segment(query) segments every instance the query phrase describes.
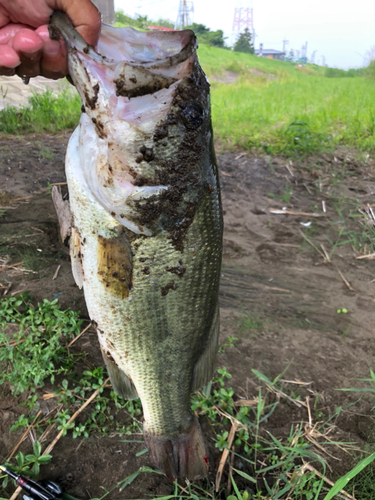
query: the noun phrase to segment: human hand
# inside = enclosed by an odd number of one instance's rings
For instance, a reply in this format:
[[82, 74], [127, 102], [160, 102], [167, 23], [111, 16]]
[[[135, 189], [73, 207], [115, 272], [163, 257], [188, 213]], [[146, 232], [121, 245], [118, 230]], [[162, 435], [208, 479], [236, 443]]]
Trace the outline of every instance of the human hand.
[[101, 24], [100, 13], [90, 0], [0, 0], [0, 75], [10, 76], [16, 74], [22, 77], [32, 77], [40, 75], [48, 78], [57, 79], [67, 75], [67, 63], [65, 45], [63, 40], [58, 41], [49, 39], [48, 25], [51, 14], [56, 10], [64, 11], [70, 18], [75, 28], [88, 43], [95, 46], [99, 37]]

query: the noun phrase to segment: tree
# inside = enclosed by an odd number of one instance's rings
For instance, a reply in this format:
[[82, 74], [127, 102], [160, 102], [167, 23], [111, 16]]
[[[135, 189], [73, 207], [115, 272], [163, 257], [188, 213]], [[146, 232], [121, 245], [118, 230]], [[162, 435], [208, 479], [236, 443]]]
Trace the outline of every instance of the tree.
[[191, 29], [197, 36], [206, 34], [206, 33], [210, 32], [210, 29], [204, 25], [203, 24], [195, 23], [191, 24], [193, 25], [187, 26], [186, 27], [186, 28]]
[[118, 23], [125, 25], [132, 26], [132, 24], [134, 21], [131, 17], [126, 15], [122, 9], [118, 9], [120, 10], [116, 10], [115, 15], [115, 19], [117, 24]]
[[193, 23], [192, 25], [185, 27], [192, 30], [197, 35], [198, 41], [212, 45], [218, 47], [224, 47], [224, 40], [225, 42], [224, 34], [222, 30], [213, 31], [209, 28], [202, 24], [197, 23]]
[[246, 53], [254, 54], [254, 47], [252, 43], [251, 42], [252, 36], [248, 28], [245, 28], [244, 32], [240, 34], [233, 48], [234, 51]]

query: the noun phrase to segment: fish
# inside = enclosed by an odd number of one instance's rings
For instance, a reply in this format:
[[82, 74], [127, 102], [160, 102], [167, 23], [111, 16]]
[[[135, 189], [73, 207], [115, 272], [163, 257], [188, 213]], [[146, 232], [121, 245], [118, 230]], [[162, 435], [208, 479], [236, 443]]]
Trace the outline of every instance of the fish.
[[50, 36], [56, 39], [62, 36], [66, 43], [69, 74], [82, 100], [82, 112], [79, 124], [69, 141], [66, 157], [66, 172], [71, 213], [70, 251], [73, 275], [77, 285], [83, 289], [89, 315], [96, 329], [102, 354], [114, 391], [125, 399], [140, 398], [143, 409], [143, 434], [152, 462], [172, 480], [178, 478], [196, 479], [207, 475], [208, 461], [205, 443], [197, 417], [191, 410], [190, 394], [208, 383], [215, 371], [219, 334], [219, 283], [222, 253], [223, 221], [218, 171], [214, 150], [210, 108], [210, 86], [196, 56], [197, 40], [192, 30], [162, 32], [140, 32], [133, 29], [103, 26], [97, 48], [89, 46], [74, 29], [65, 14], [58, 12], [51, 17]]

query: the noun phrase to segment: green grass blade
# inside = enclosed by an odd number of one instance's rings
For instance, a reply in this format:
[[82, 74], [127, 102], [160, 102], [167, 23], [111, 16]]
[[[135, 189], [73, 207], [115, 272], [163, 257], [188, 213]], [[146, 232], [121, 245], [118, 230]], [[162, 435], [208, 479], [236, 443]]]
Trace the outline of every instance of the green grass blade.
[[362, 460], [350, 471], [337, 481], [331, 489], [324, 498], [323, 500], [330, 500], [343, 489], [347, 486], [348, 482], [361, 472], [362, 470], [375, 460], [375, 453], [372, 453], [371, 455]]
[[256, 479], [255, 479], [246, 473], [241, 471], [234, 468], [232, 469], [239, 475], [251, 482], [255, 483], [255, 484], [257, 483]]

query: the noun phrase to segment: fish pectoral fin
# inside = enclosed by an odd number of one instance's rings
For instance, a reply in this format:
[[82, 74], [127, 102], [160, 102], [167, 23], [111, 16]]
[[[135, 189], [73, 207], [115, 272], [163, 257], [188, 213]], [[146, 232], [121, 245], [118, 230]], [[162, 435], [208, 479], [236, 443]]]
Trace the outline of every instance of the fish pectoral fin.
[[71, 216], [70, 205], [68, 200], [63, 200], [61, 192], [61, 188], [57, 186], [52, 186], [52, 199], [56, 212], [60, 229], [60, 234], [63, 244], [67, 238], [71, 235]]
[[114, 391], [125, 400], [130, 400], [138, 398], [138, 394], [134, 385], [130, 378], [126, 375], [124, 371], [120, 369], [109, 352], [107, 352], [101, 349], [102, 354], [111, 382]]
[[216, 365], [220, 329], [219, 320], [219, 310], [217, 306], [211, 328], [207, 345], [204, 351], [194, 366], [193, 377], [192, 392], [193, 392], [208, 384], [208, 383], [212, 378], [214, 374]]
[[82, 259], [80, 238], [79, 234], [76, 228], [74, 226], [71, 228], [70, 251], [72, 269], [72, 273], [77, 286], [81, 289], [83, 285], [84, 279], [84, 275], [82, 263]]

